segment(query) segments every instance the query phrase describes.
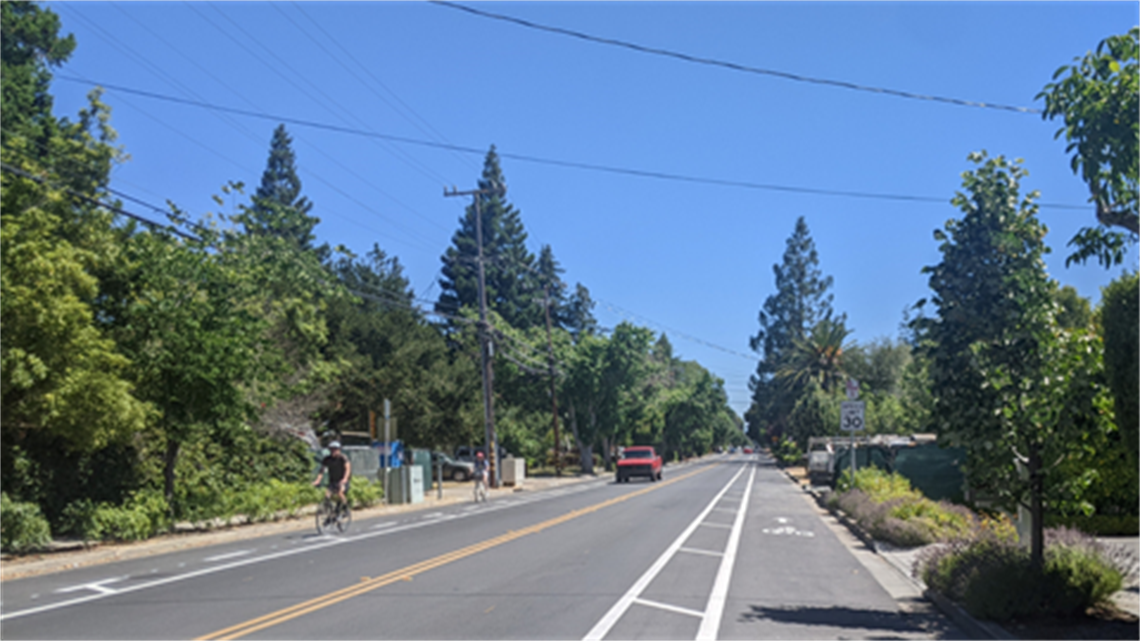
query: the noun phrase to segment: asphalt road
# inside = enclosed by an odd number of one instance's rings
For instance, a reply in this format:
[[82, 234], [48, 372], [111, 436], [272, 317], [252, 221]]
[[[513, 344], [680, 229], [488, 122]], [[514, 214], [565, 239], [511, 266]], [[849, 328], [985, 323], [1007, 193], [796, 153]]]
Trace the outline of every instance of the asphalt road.
[[961, 631], [931, 609], [898, 601], [875, 576], [877, 572], [770, 461], [751, 455], [727, 455], [666, 468], [664, 481], [617, 484], [609, 477], [536, 493], [355, 522], [345, 536], [318, 536], [313, 532], [296, 532], [2, 583], [0, 637], [7, 639], [708, 639], [963, 638]]

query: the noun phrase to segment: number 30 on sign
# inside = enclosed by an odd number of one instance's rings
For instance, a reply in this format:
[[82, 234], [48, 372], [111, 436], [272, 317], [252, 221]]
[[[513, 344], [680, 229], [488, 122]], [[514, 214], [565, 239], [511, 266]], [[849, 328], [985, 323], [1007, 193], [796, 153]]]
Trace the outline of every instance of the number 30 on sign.
[[864, 430], [865, 403], [862, 401], [848, 401], [841, 403], [841, 430], [849, 432], [860, 431]]

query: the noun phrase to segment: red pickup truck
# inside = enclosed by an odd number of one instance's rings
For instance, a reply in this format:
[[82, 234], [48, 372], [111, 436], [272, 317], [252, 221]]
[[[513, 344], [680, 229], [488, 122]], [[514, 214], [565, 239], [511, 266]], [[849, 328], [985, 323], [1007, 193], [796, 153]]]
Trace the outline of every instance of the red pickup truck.
[[663, 463], [662, 459], [651, 446], [631, 446], [624, 449], [621, 459], [617, 462], [616, 479], [618, 483], [628, 482], [629, 478], [636, 476], [647, 476], [651, 482], [661, 480]]

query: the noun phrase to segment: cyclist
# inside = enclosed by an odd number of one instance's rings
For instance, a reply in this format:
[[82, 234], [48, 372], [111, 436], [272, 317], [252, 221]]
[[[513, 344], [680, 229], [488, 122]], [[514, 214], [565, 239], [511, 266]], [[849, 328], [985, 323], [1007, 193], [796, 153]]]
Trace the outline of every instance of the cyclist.
[[482, 496], [483, 500], [486, 500], [486, 493], [488, 474], [488, 466], [482, 451], [477, 451], [474, 466], [474, 472], [475, 490], [476, 502]]
[[345, 497], [351, 475], [351, 462], [341, 451], [339, 441], [333, 441], [328, 445], [330, 453], [321, 461], [321, 469], [312, 486], [319, 486], [326, 470], [328, 471], [328, 486], [326, 490], [326, 498], [330, 498], [335, 495], [339, 505], [346, 505]]

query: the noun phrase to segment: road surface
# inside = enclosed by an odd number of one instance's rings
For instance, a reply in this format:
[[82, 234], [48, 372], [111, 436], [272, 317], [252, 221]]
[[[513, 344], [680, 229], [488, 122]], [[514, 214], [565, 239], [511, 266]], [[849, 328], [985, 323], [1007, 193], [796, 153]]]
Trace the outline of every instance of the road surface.
[[665, 468], [664, 480], [617, 484], [609, 477], [535, 493], [504, 496], [483, 504], [464, 504], [355, 521], [347, 535], [319, 536], [313, 531], [294, 532], [3, 583], [0, 607], [0, 638], [9, 639], [749, 639], [964, 638], [961, 631], [924, 604], [902, 602], [886, 590], [874, 556], [868, 561], [764, 455], [724, 455]]

